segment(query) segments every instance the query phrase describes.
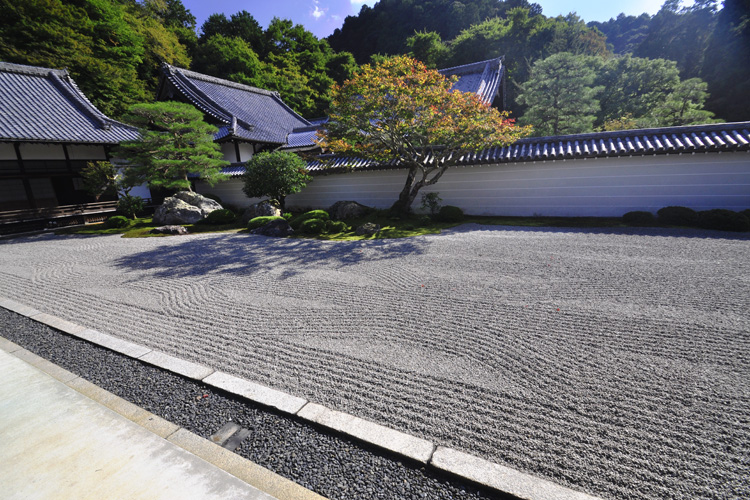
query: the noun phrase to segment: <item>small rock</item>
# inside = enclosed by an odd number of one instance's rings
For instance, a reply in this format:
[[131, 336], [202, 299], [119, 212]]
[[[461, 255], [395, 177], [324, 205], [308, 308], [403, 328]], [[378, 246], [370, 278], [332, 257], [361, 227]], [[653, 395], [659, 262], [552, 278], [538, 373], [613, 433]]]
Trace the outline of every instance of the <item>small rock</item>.
[[280, 209], [267, 201], [262, 201], [246, 208], [242, 215], [242, 223], [247, 224], [252, 219], [256, 217], [267, 216], [281, 216], [282, 214]]
[[334, 220], [342, 220], [360, 217], [364, 215], [370, 211], [370, 208], [355, 201], [338, 201], [331, 206], [328, 210], [330, 217]]
[[187, 230], [184, 226], [176, 225], [164, 225], [166, 226], [161, 226], [154, 228], [149, 232], [152, 234], [165, 234], [180, 235], [184, 235], [189, 234]]
[[276, 237], [286, 237], [292, 235], [294, 231], [286, 220], [274, 220], [265, 225], [250, 231], [251, 234], [255, 234]]
[[369, 222], [356, 228], [355, 234], [361, 236], [371, 236], [377, 234], [381, 229], [380, 225]]

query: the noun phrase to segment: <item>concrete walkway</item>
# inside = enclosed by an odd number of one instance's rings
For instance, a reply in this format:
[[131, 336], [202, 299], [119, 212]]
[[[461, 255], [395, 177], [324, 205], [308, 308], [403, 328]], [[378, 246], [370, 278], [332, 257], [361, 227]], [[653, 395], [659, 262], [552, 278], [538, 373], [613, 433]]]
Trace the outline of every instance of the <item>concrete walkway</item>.
[[84, 499], [182, 499], [223, 500], [234, 499], [271, 500], [275, 498], [261, 491], [125, 418], [12, 355], [0, 350], [0, 444], [0, 481], [3, 499], [43, 500]]

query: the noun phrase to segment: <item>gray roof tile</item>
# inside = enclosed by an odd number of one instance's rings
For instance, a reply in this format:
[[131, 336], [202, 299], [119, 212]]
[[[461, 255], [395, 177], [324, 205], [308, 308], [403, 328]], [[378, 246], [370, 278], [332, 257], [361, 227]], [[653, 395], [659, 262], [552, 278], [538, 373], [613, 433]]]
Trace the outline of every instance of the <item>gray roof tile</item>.
[[487, 104], [491, 104], [498, 94], [504, 73], [503, 57], [492, 59], [454, 67], [439, 70], [440, 73], [446, 76], [458, 76], [458, 81], [453, 85], [453, 90], [475, 93]]
[[138, 135], [137, 129], [108, 118], [95, 107], [78, 88], [66, 70], [58, 70], [0, 62], [0, 141], [23, 141], [103, 144], [116, 144], [122, 141], [136, 139]]
[[182, 69], [165, 63], [162, 67], [163, 75], [159, 98], [171, 98], [177, 92], [219, 124], [219, 130], [215, 139], [234, 138], [263, 143], [285, 144], [288, 135], [296, 128], [311, 126], [309, 122], [297, 114], [283, 102], [277, 93]]

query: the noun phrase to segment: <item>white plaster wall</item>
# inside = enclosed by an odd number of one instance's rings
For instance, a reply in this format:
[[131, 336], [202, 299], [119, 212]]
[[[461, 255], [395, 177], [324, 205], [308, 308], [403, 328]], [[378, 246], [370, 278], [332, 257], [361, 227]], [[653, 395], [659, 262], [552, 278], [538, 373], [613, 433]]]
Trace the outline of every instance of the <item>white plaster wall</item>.
[[65, 160], [65, 155], [62, 145], [56, 144], [45, 144], [28, 143], [19, 145], [22, 159], [29, 160]]
[[221, 151], [223, 155], [223, 159], [232, 163], [237, 162], [235, 148], [233, 143], [229, 142], [225, 142], [220, 144]]
[[68, 145], [67, 148], [69, 156], [71, 160], [107, 160], [104, 146], [90, 145]]
[[225, 203], [233, 205], [237, 207], [242, 208], [261, 201], [261, 198], [248, 198], [242, 190], [243, 183], [240, 178], [229, 178], [231, 179], [216, 184], [213, 187], [204, 182], [200, 181], [196, 182], [196, 191], [200, 194], [212, 194], [216, 195]]
[[146, 183], [143, 184], [135, 187], [131, 189], [132, 190], [128, 193], [132, 196], [136, 196], [140, 197], [144, 199], [151, 199], [151, 192]]
[[[491, 166], [457, 167], [448, 170], [438, 183], [422, 192], [438, 191], [443, 204], [460, 206], [466, 213], [478, 215], [618, 216], [633, 210], [655, 211], [665, 206], [678, 205], [700, 210], [719, 208], [738, 210], [750, 208], [750, 152], [688, 155], [672, 155], [518, 163]], [[324, 208], [339, 200], [355, 200], [369, 206], [386, 209], [395, 201], [405, 180], [406, 170], [389, 170], [319, 176], [302, 192], [287, 199], [287, 206], [302, 208]], [[419, 195], [412, 208], [420, 210]]]
[[[656, 211], [664, 206], [678, 205], [700, 210], [719, 208], [738, 210], [750, 208], [750, 152], [647, 156], [538, 162], [451, 168], [432, 188], [425, 188], [421, 192], [438, 191], [444, 205], [457, 205], [470, 215], [617, 216], [635, 210]], [[396, 200], [405, 180], [406, 170], [383, 170], [324, 175], [317, 175], [302, 192], [288, 197], [286, 203], [291, 209], [326, 208], [339, 200], [354, 200], [371, 207], [388, 208]], [[243, 196], [240, 179], [231, 179], [212, 188], [199, 187], [199, 192], [212, 192], [231, 204], [246, 206], [254, 201]], [[418, 212], [421, 204], [419, 195], [412, 208]]]
[[12, 143], [0, 143], [0, 160], [16, 160], [16, 154], [14, 146]]
[[252, 158], [253, 154], [253, 149], [254, 149], [252, 144], [244, 143], [239, 143], [240, 157], [240, 162], [247, 162]]

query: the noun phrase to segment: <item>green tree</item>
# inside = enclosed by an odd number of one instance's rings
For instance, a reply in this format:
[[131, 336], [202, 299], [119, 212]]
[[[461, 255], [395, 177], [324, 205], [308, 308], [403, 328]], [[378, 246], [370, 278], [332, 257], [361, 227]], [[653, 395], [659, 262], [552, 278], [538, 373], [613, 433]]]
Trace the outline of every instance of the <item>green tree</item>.
[[118, 172], [116, 167], [109, 161], [99, 161], [95, 162], [88, 162], [86, 166], [81, 171], [81, 176], [83, 179], [83, 185], [85, 190], [98, 201], [103, 195], [108, 194], [114, 195], [116, 191], [116, 185], [118, 178]]
[[264, 67], [257, 55], [243, 39], [236, 37], [226, 37], [220, 34], [216, 34], [201, 42], [196, 49], [192, 65], [193, 70], [220, 78], [228, 79], [241, 83], [254, 86], [262, 86], [264, 82], [262, 78]]
[[159, 102], [151, 104], [138, 104], [131, 107], [124, 119], [141, 129], [141, 139], [122, 143], [118, 150], [118, 154], [131, 163], [129, 169], [134, 178], [147, 182], [150, 186], [192, 191], [188, 174], [195, 174], [211, 185], [227, 177], [220, 170], [229, 163], [223, 160], [219, 146], [212, 140], [217, 128], [204, 122], [202, 113], [189, 104], [174, 102]]
[[718, 15], [714, 31], [709, 39], [706, 53], [711, 55], [704, 60], [701, 76], [708, 84], [711, 96], [707, 104], [708, 108], [724, 119], [732, 121], [750, 120], [750, 50], [750, 0], [724, 0], [722, 9]]
[[305, 162], [298, 156], [292, 153], [278, 151], [269, 153], [263, 152], [256, 155], [247, 163], [246, 171], [243, 177], [243, 192], [250, 198], [266, 197], [278, 201], [281, 209], [285, 208], [285, 196], [299, 192], [312, 180], [305, 167]]
[[599, 72], [595, 84], [605, 87], [600, 96], [600, 103], [601, 109], [598, 116], [598, 123], [620, 118], [628, 114], [637, 120], [647, 117], [659, 104], [664, 102], [668, 96], [679, 83], [679, 73], [675, 62], [662, 59], [653, 60], [627, 55], [610, 59]]
[[382, 162], [396, 162], [408, 169], [405, 185], [391, 210], [398, 213], [407, 213], [421, 188], [436, 183], [448, 168], [456, 164], [464, 153], [492, 146], [508, 145], [528, 133], [528, 129], [515, 127], [506, 114], [484, 104], [476, 94], [450, 91], [455, 79], [448, 79], [435, 70], [428, 70], [423, 63], [404, 56], [397, 56], [385, 60], [377, 66], [365, 65], [359, 74], [342, 85], [334, 87], [330, 118], [325, 130], [320, 134], [319, 143], [324, 149]]
[[446, 67], [446, 60], [448, 59], [449, 49], [443, 42], [437, 32], [431, 32], [421, 31], [408, 38], [406, 42], [409, 56], [423, 62], [429, 69], [442, 68]]
[[557, 135], [578, 133], [591, 131], [600, 105], [596, 97], [602, 88], [593, 86], [596, 75], [595, 71], [596, 59], [563, 52], [535, 62], [532, 68], [531, 77], [522, 87], [522, 93], [518, 96], [519, 101], [528, 105], [528, 109], [521, 119], [520, 123], [532, 125], [538, 135]]
[[708, 85], [698, 78], [692, 78], [684, 81], [677, 85], [664, 101], [658, 104], [651, 114], [656, 126], [675, 126], [715, 122], [713, 113], [702, 108], [708, 96], [707, 89]]

